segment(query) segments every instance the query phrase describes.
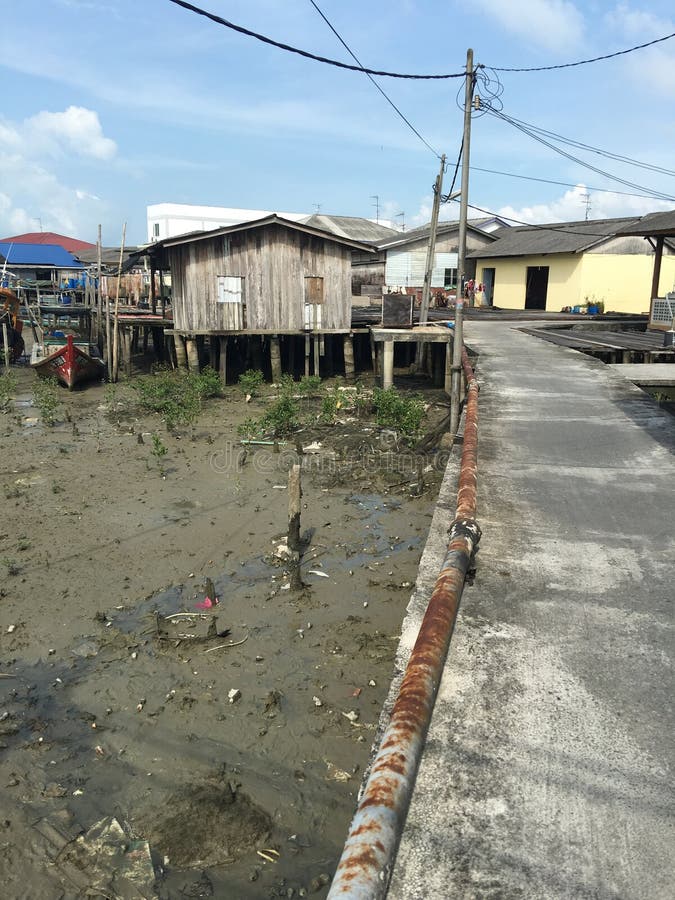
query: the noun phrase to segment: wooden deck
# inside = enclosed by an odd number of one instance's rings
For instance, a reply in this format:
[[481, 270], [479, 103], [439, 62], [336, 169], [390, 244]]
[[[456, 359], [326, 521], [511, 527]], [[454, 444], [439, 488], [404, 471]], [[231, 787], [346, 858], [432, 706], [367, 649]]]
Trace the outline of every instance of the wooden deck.
[[587, 330], [567, 328], [541, 328], [524, 326], [519, 330], [554, 344], [586, 353], [610, 362], [635, 363], [635, 362], [650, 363], [659, 360], [664, 362], [675, 361], [675, 349], [663, 347], [663, 336], [662, 332], [636, 331]]

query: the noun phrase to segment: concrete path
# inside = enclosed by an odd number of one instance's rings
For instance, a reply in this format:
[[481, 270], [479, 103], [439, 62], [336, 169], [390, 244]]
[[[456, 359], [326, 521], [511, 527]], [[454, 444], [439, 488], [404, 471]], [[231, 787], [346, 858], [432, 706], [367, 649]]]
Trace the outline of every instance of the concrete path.
[[[675, 420], [658, 409], [648, 397], [600, 362], [519, 332], [511, 325], [468, 322], [465, 342], [480, 353], [479, 470], [478, 520], [483, 530], [476, 583], [466, 588], [389, 894], [390, 900], [444, 900], [448, 898], [593, 898], [597, 900], [670, 900], [675, 894], [675, 833], [673, 829], [673, 611], [675, 589]], [[403, 655], [412, 642], [431, 583], [429, 554], [404, 630]], [[429, 552], [438, 566], [443, 540], [439, 516]], [[453, 506], [446, 494], [440, 506]]]

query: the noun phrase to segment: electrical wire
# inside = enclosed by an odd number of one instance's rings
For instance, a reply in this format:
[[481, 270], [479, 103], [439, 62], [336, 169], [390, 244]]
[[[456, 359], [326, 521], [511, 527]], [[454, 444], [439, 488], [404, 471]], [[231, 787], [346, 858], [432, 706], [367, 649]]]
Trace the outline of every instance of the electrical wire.
[[664, 193], [627, 180], [607, 172], [579, 158], [556, 146], [531, 130], [512, 119], [501, 111], [489, 109], [489, 112], [497, 118], [509, 124], [526, 135], [562, 156], [579, 165], [613, 181], [649, 194], [652, 198], [670, 201], [675, 201], [675, 198]]
[[[542, 183], [575, 188], [580, 185], [578, 183], [564, 182], [555, 180], [536, 177], [478, 167], [471, 165], [469, 171], [474, 171], [514, 178]], [[583, 185], [586, 190], [616, 195], [634, 197], [646, 199], [655, 199], [653, 196], [644, 194], [624, 191], [618, 191], [607, 189], [603, 189], [589, 185]]]
[[202, 16], [218, 24], [267, 44], [312, 60], [344, 69], [364, 73], [370, 75], [403, 79], [422, 80], [444, 80], [465, 77], [466, 71], [446, 74], [408, 74], [371, 69], [349, 64], [315, 54], [275, 40], [234, 23], [184, 0], [167, 0], [170, 2], [198, 15]]
[[464, 149], [464, 136], [462, 139], [457, 159], [454, 170], [451, 186], [447, 194], [441, 194], [440, 199], [441, 203], [446, 203], [450, 201], [454, 189], [462, 158]]
[[651, 164], [595, 147], [573, 139], [565, 137], [557, 133], [518, 119], [513, 116], [508, 116], [510, 120], [528, 128], [540, 134], [551, 138], [561, 143], [591, 152], [603, 157], [626, 163], [646, 170], [675, 177], [675, 171]]
[[671, 39], [675, 37], [675, 32], [659, 38], [622, 50], [592, 58], [585, 59], [569, 63], [545, 66], [521, 68], [511, 67], [492, 67], [495, 72], [511, 72], [515, 73], [548, 71], [575, 67], [610, 59], [629, 54], [638, 50], [647, 48]]
[[310, 0], [311, 4], [343, 46], [387, 102], [402, 120], [419, 139], [436, 157], [440, 159], [440, 155], [421, 134], [410, 121], [396, 105], [377, 82], [369, 71], [365, 69], [361, 62], [332, 24], [325, 15], [314, 0]]

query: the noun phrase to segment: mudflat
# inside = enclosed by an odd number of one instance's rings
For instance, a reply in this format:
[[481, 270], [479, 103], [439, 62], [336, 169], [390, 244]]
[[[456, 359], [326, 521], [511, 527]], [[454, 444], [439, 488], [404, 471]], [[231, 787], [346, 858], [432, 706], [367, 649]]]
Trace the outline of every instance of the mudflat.
[[[19, 369], [12, 401], [0, 418], [1, 477], [4, 516], [0, 531], [0, 783], [0, 877], [5, 897], [58, 898], [93, 890], [110, 897], [324, 897], [340, 854], [391, 677], [400, 630], [446, 460], [418, 453], [370, 416], [341, 415], [325, 426], [308, 400], [299, 431], [277, 444], [242, 444], [239, 425], [264, 410], [266, 398], [248, 401], [236, 387], [205, 403], [194, 427], [167, 431], [159, 416], [140, 410], [133, 387], [96, 385], [61, 395], [52, 428], [31, 403], [35, 375]], [[285, 542], [288, 520], [287, 472], [294, 463], [302, 464], [302, 590], [291, 590]], [[441, 391], [425, 391], [427, 430], [447, 413]]]

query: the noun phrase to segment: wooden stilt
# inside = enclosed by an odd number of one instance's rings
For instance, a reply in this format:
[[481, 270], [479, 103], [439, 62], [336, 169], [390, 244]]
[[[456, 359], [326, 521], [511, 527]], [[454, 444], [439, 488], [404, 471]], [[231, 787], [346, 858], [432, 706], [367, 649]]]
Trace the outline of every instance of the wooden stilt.
[[353, 380], [355, 376], [354, 347], [352, 335], [346, 334], [343, 338], [345, 373], [345, 378], [349, 381]]
[[209, 338], [209, 365], [212, 370], [216, 371], [218, 370], [217, 353], [217, 344], [218, 340], [216, 336], [212, 335]]
[[187, 357], [187, 364], [190, 372], [198, 374], [199, 372], [199, 356], [196, 339], [192, 338], [187, 338], [185, 342]]
[[188, 361], [185, 341], [182, 335], [178, 334], [174, 334], [174, 342], [177, 368], [187, 368], [188, 364]]
[[287, 340], [288, 340], [288, 363], [287, 361], [288, 370], [293, 378], [295, 375], [295, 350], [296, 340], [294, 335], [290, 335]]
[[320, 374], [320, 335], [316, 333], [313, 336], [314, 351], [313, 355], [314, 359], [314, 375], [319, 376]]
[[373, 374], [376, 378], [379, 374], [377, 347], [373, 334], [370, 331], [370, 340], [371, 354], [372, 368]]
[[290, 550], [297, 551], [301, 550], [300, 529], [301, 507], [302, 488], [301, 490], [301, 466], [295, 463], [288, 472], [288, 545]]
[[310, 336], [308, 332], [305, 336], [305, 376], [309, 378], [310, 372]]
[[272, 381], [276, 383], [281, 382], [282, 372], [279, 335], [273, 335], [270, 339], [270, 356]]
[[228, 340], [227, 336], [220, 336], [219, 341], [219, 369], [221, 382], [224, 388], [227, 383], [227, 346]]

